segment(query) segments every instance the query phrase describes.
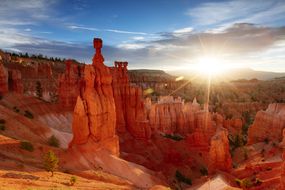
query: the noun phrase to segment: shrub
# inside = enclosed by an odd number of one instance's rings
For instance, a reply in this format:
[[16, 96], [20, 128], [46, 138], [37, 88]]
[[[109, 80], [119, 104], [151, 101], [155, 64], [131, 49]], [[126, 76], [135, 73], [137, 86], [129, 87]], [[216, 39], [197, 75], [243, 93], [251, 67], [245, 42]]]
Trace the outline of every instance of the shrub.
[[27, 141], [21, 141], [20, 144], [20, 148], [21, 148], [28, 151], [32, 152], [34, 149], [33, 145], [29, 142]]
[[207, 176], [208, 175], [208, 171], [206, 167], [202, 167], [200, 170], [201, 175], [203, 176]]
[[269, 139], [267, 138], [265, 138], [264, 141], [265, 144], [269, 144]]
[[53, 135], [48, 139], [48, 144], [51, 146], [55, 147], [59, 147], [60, 144], [58, 139]]
[[6, 129], [6, 128], [4, 124], [0, 124], [0, 130], [3, 131]]
[[15, 105], [13, 108], [13, 110], [17, 113], [19, 113], [20, 112], [19, 107], [18, 109]]
[[43, 158], [43, 162], [44, 168], [47, 170], [45, 171], [51, 172], [51, 177], [53, 176], [54, 172], [58, 167], [58, 163], [59, 161], [57, 157], [54, 152], [50, 150], [49, 152], [48, 150], [48, 152], [44, 154]]
[[249, 188], [253, 186], [253, 183], [247, 178], [245, 178], [241, 180], [239, 179], [235, 179], [236, 184], [240, 187], [244, 189]]
[[173, 135], [169, 134], [164, 134], [166, 135], [162, 135], [164, 136], [162, 137], [169, 138], [175, 141], [179, 141], [185, 139], [181, 136], [176, 134]]
[[38, 98], [42, 98], [43, 92], [43, 91], [40, 81], [37, 81], [36, 84], [36, 94]]
[[4, 119], [0, 119], [0, 130], [4, 131], [6, 129], [5, 125], [6, 121]]
[[32, 113], [30, 111], [26, 110], [25, 111], [24, 116], [28, 118], [33, 119], [34, 117]]
[[7, 122], [3, 119], [0, 119], [0, 124], [5, 124]]
[[180, 182], [187, 183], [185, 184], [192, 185], [192, 180], [186, 177], [181, 173], [177, 170], [175, 174], [176, 179]]
[[70, 179], [70, 185], [72, 186], [76, 183], [77, 179], [75, 176], [72, 176]]

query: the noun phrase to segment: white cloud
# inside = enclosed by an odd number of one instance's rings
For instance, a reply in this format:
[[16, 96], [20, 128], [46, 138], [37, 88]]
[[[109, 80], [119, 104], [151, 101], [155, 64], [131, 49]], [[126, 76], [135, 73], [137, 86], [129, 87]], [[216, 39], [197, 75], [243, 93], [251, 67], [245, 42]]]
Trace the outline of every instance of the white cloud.
[[232, 1], [215, 2], [211, 2], [203, 3], [196, 7], [189, 9], [186, 14], [190, 16], [193, 20], [196, 25], [204, 25], [219, 24], [239, 22], [248, 22], [261, 24], [264, 23], [272, 24], [275, 21], [281, 20], [281, 19], [285, 18], [284, 12], [285, 4], [285, 0], [274, 0], [270, 1], [256, 0], [230, 0]]
[[144, 44], [128, 43], [126, 43], [118, 45], [118, 48], [121, 48], [131, 50], [141, 49], [146, 47], [146, 45]]
[[178, 34], [189, 33], [193, 31], [193, 28], [191, 27], [187, 27], [185, 28], [174, 30], [174, 33]]
[[77, 29], [81, 30], [96, 31], [100, 31], [111, 32], [116, 33], [127, 34], [142, 35], [148, 35], [147, 33], [143, 32], [139, 32], [127, 31], [123, 30], [111, 29], [99, 29], [91, 27], [80, 26], [74, 25], [73, 25], [66, 26], [70, 29], [74, 29], [73, 30]]
[[134, 36], [136, 37], [132, 37], [131, 39], [139, 41], [144, 40], [146, 39], [142, 36]]

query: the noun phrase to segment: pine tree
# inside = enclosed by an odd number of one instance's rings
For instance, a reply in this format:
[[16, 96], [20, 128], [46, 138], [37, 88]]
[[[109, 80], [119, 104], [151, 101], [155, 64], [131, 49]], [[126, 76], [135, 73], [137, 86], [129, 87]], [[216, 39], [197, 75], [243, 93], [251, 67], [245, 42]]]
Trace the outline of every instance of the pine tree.
[[58, 163], [59, 161], [57, 157], [54, 152], [50, 150], [51, 151], [49, 151], [44, 155], [43, 160], [44, 167], [47, 171], [52, 173], [51, 177], [53, 176], [54, 172], [58, 167]]

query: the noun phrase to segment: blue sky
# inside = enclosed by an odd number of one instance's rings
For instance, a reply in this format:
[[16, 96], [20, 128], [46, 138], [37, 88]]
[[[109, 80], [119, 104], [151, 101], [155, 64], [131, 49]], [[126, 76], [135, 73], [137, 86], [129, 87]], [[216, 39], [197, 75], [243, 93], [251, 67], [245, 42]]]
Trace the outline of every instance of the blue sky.
[[92, 41], [93, 37], [101, 37], [104, 42], [104, 53], [106, 64], [111, 65], [114, 60], [128, 60], [130, 68], [143, 68], [172, 70], [183, 69], [194, 64], [199, 57], [216, 55], [227, 64], [242, 67], [248, 67], [258, 70], [285, 72], [285, 0], [273, 0], [269, 1], [261, 0], [202, 1], [184, 0], [95, 0], [0, 0], [0, 48], [5, 50], [44, 54], [44, 55], [78, 59], [80, 61], [89, 63], [93, 54]]

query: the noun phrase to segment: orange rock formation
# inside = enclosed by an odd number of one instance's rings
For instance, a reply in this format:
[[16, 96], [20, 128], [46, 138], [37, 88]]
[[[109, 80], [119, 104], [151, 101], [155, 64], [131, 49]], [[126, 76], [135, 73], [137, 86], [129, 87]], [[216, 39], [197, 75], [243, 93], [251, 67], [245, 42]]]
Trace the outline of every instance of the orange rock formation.
[[76, 103], [78, 95], [79, 95], [80, 91], [80, 87], [82, 82], [83, 68], [79, 67], [80, 66], [73, 64], [72, 60], [68, 60], [64, 63], [66, 64], [66, 68], [65, 73], [60, 75], [59, 78], [59, 85], [58, 89], [59, 99], [59, 103], [64, 107], [73, 109]]
[[232, 167], [232, 161], [229, 149], [228, 132], [225, 128], [220, 127], [220, 128], [217, 129], [216, 133], [211, 139], [211, 143], [209, 155], [209, 172], [212, 173], [216, 170], [229, 171]]
[[248, 135], [248, 144], [252, 144], [266, 140], [272, 141], [276, 141], [280, 142], [282, 139], [282, 131], [285, 127], [285, 104], [277, 103], [273, 103], [275, 104], [270, 104], [266, 110], [267, 111], [259, 111], [256, 115], [254, 122], [249, 128]]
[[6, 69], [5, 68], [1, 62], [0, 64], [0, 91], [1, 95], [8, 92], [8, 73]]
[[151, 135], [151, 132], [145, 109], [142, 91], [141, 88], [135, 86], [131, 86], [129, 82], [127, 71], [127, 67], [128, 63], [126, 62], [121, 62], [115, 61], [115, 67], [111, 68], [113, 80], [112, 85], [113, 89], [116, 108], [117, 126], [117, 130], [119, 133], [123, 133], [127, 131], [136, 138], [149, 139]]
[[78, 96], [74, 111], [72, 127], [73, 133], [73, 138], [69, 146], [72, 148], [76, 147], [87, 151], [99, 149], [106, 149], [112, 153], [118, 155], [119, 153], [118, 138], [115, 133], [116, 121], [116, 117], [115, 104], [113, 96], [113, 90], [111, 85], [112, 79], [109, 68], [103, 64], [104, 59], [101, 53], [102, 44], [102, 40], [94, 38], [94, 47], [96, 52], [93, 58], [93, 65], [85, 65], [83, 81], [80, 90], [80, 96]]

